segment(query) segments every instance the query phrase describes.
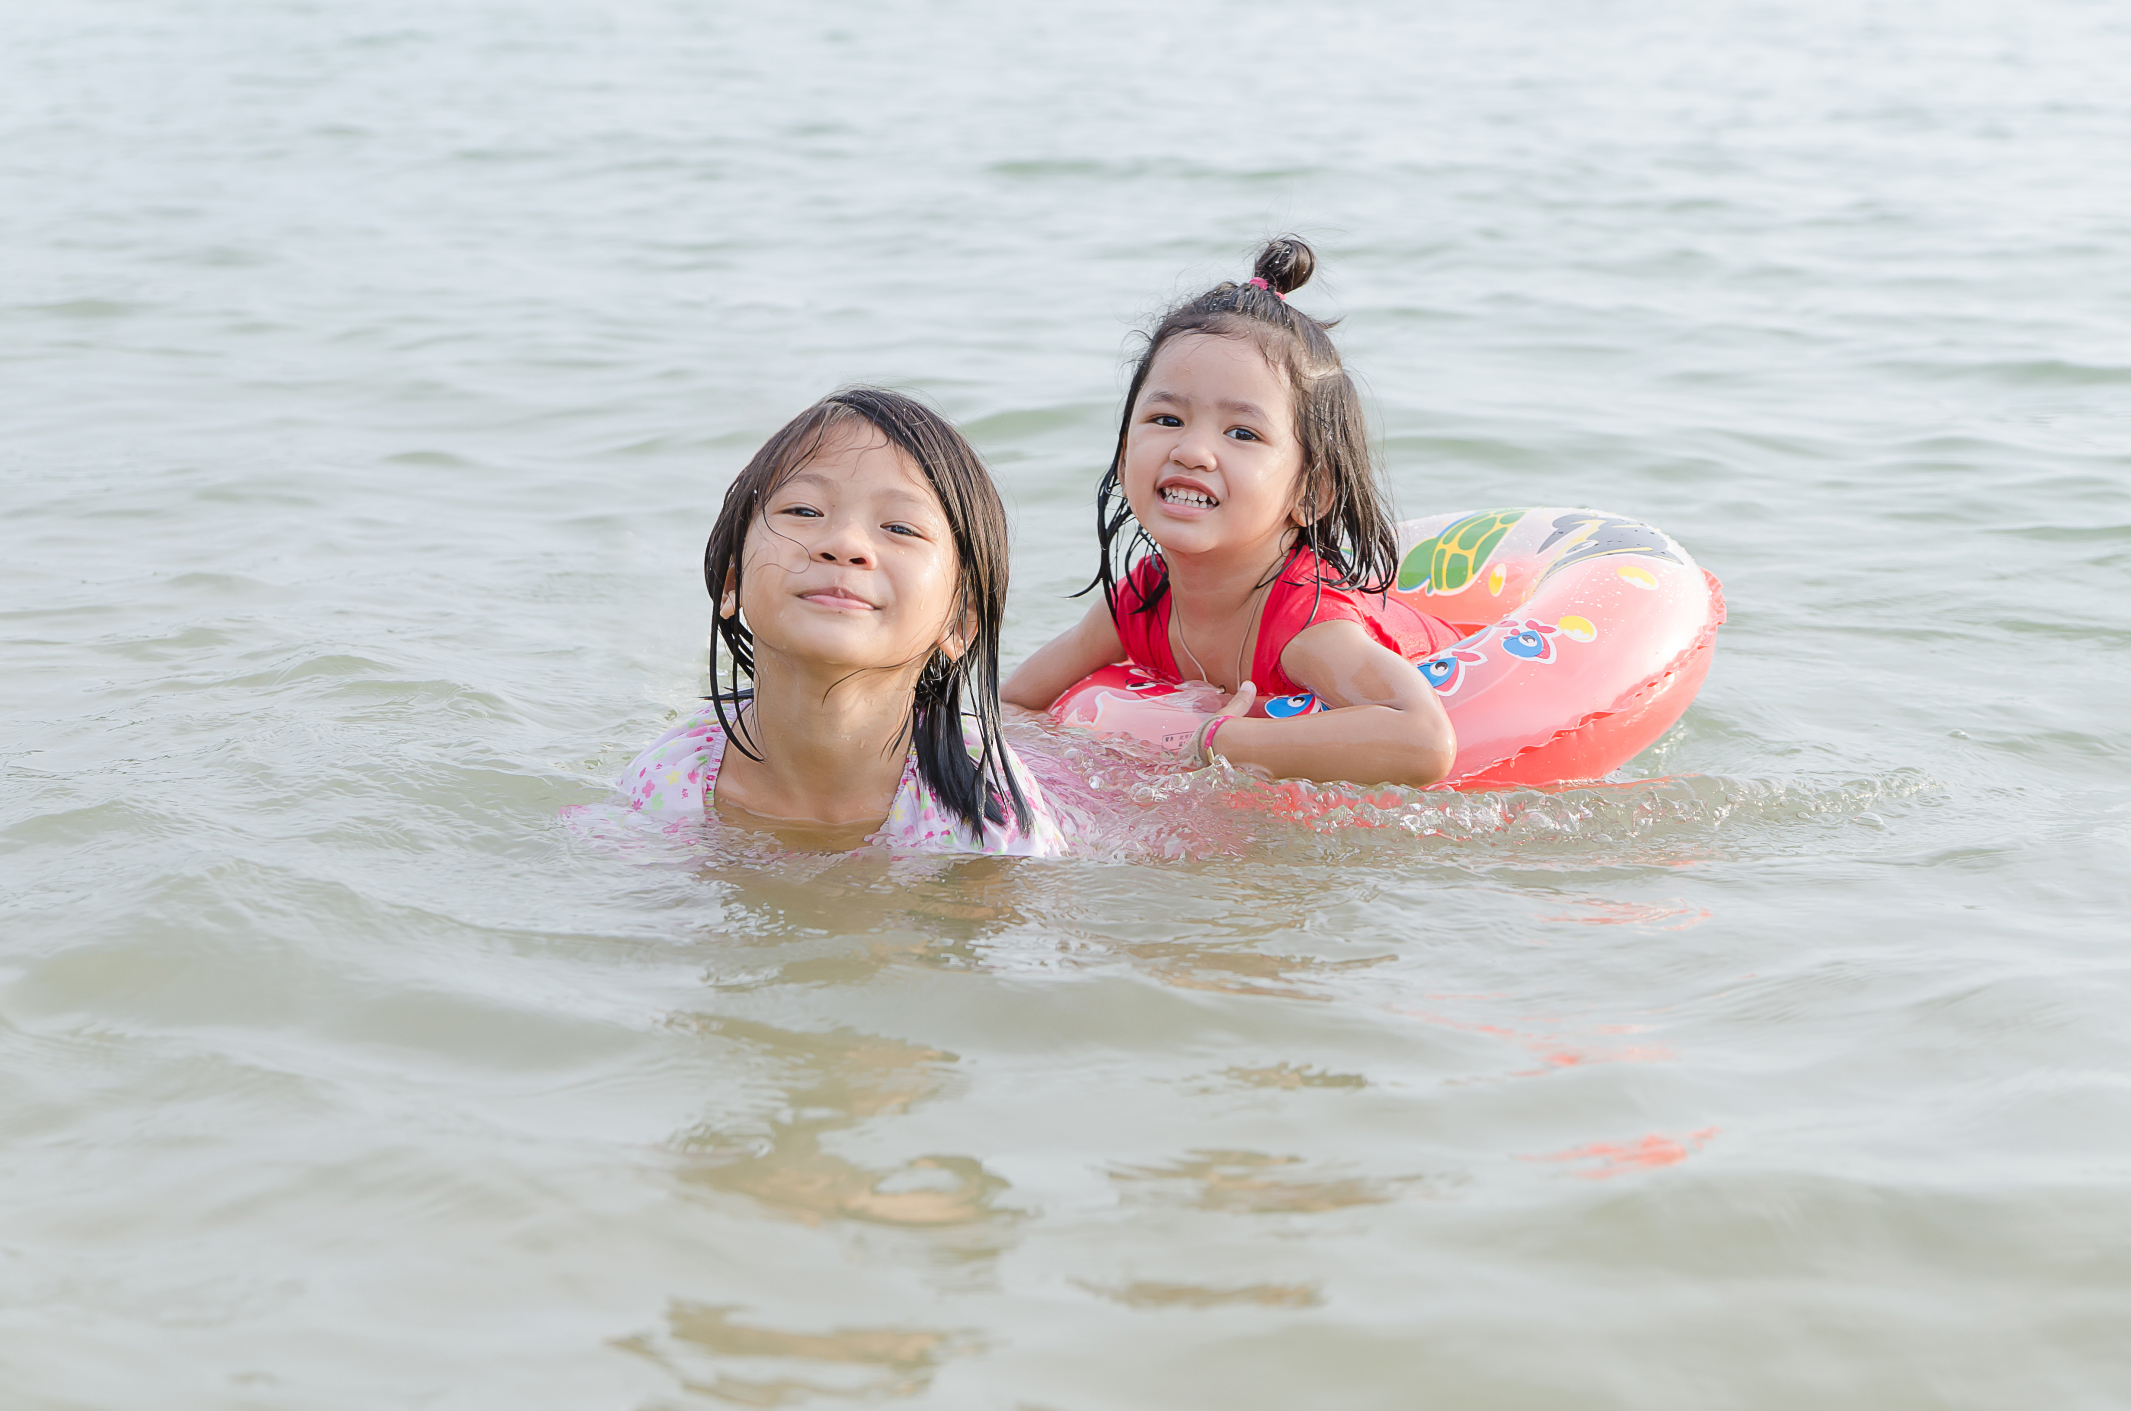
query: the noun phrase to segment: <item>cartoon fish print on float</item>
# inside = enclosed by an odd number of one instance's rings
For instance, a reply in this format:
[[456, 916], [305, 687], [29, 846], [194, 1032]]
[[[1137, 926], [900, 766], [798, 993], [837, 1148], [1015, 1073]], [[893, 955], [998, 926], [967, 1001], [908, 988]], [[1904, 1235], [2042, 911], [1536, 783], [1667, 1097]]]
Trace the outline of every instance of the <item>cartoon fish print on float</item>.
[[1421, 591], [1430, 596], [1454, 594], [1471, 581], [1509, 530], [1529, 511], [1520, 508], [1481, 511], [1452, 522], [1435, 536], [1414, 545], [1401, 560], [1395, 586], [1401, 592]]
[[1560, 629], [1535, 619], [1527, 619], [1521, 624], [1510, 624], [1499, 641], [1504, 651], [1519, 658], [1544, 663], [1555, 660], [1555, 638]]
[[1323, 701], [1310, 691], [1269, 699], [1263, 702], [1264, 711], [1269, 718], [1284, 719], [1325, 711], [1329, 709]]
[[1668, 537], [1645, 523], [1623, 517], [1593, 512], [1571, 512], [1554, 518], [1552, 531], [1537, 549], [1541, 553], [1566, 539], [1568, 545], [1546, 570], [1547, 577], [1574, 563], [1602, 556], [1622, 554], [1639, 554], [1680, 563]]
[[1143, 697], [1159, 697], [1179, 693], [1179, 684], [1157, 678], [1136, 663], [1128, 663], [1126, 669], [1128, 678], [1124, 685], [1126, 690]]
[[1415, 663], [1417, 668], [1435, 691], [1444, 696], [1455, 694], [1462, 682], [1466, 666], [1484, 662], [1487, 658], [1479, 652], [1458, 647], [1454, 647]]

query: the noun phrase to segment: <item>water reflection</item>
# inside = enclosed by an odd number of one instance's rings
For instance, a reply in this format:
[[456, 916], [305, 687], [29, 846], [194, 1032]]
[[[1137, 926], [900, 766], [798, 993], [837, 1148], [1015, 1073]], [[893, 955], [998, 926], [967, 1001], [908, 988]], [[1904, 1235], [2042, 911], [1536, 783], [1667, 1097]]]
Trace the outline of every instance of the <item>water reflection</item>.
[[749, 1021], [705, 1015], [676, 1016], [674, 1024], [752, 1048], [776, 1073], [785, 1113], [754, 1133], [738, 1133], [712, 1125], [694, 1130], [679, 1138], [684, 1182], [745, 1197], [811, 1225], [839, 1218], [914, 1229], [997, 1223], [1013, 1218], [993, 1202], [1008, 1185], [971, 1156], [931, 1153], [887, 1170], [869, 1169], [823, 1149], [824, 1138], [869, 1119], [902, 1114], [940, 1089], [940, 1070], [956, 1058], [936, 1049], [850, 1032], [799, 1033]]
[[737, 1308], [700, 1305], [676, 1300], [669, 1306], [663, 1335], [639, 1335], [618, 1340], [616, 1346], [648, 1359], [669, 1372], [685, 1392], [743, 1406], [774, 1407], [816, 1398], [863, 1400], [907, 1397], [927, 1390], [941, 1362], [973, 1349], [978, 1341], [970, 1334], [898, 1327], [845, 1327], [817, 1333], [764, 1326]]
[[1278, 1090], [1294, 1090], [1307, 1088], [1358, 1089], [1368, 1086], [1367, 1079], [1361, 1074], [1321, 1072], [1312, 1066], [1284, 1063], [1262, 1068], [1229, 1068], [1220, 1075], [1229, 1082], [1253, 1087]]
[[1125, 1167], [1111, 1171], [1111, 1178], [1138, 1199], [1233, 1214], [1293, 1214], [1325, 1212], [1387, 1203], [1406, 1191], [1428, 1192], [1431, 1178], [1419, 1175], [1384, 1178], [1341, 1178], [1297, 1179], [1308, 1162], [1303, 1156], [1219, 1150], [1194, 1152], [1162, 1166]]
[[1288, 1284], [1260, 1283], [1229, 1287], [1215, 1287], [1195, 1284], [1138, 1281], [1121, 1286], [1107, 1287], [1084, 1283], [1079, 1286], [1127, 1307], [1141, 1309], [1189, 1308], [1196, 1309], [1241, 1305], [1290, 1309], [1318, 1307], [1323, 1303], [1320, 1286], [1313, 1283]]
[[1634, 1171], [1652, 1169], [1682, 1163], [1719, 1135], [1720, 1127], [1709, 1127], [1677, 1138], [1654, 1133], [1626, 1143], [1597, 1142], [1543, 1155], [1522, 1158], [1531, 1161], [1573, 1164], [1567, 1173], [1585, 1180], [1605, 1180]]

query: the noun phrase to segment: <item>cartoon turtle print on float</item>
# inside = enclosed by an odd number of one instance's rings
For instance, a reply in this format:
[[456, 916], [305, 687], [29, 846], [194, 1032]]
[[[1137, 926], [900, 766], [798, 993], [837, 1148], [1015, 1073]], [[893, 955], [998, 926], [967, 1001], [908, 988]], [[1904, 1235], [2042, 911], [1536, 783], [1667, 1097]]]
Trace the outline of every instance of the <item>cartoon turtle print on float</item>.
[[1414, 545], [1401, 560], [1395, 587], [1402, 592], [1421, 591], [1431, 596], [1454, 594], [1473, 579], [1502, 538], [1528, 511], [1524, 509], [1502, 509], [1476, 512], [1450, 524], [1435, 536]]
[[1593, 512], [1572, 512], [1553, 519], [1553, 532], [1538, 546], [1541, 553], [1566, 539], [1567, 547], [1547, 568], [1546, 577], [1574, 563], [1601, 556], [1621, 554], [1639, 554], [1680, 563], [1666, 536], [1645, 523], [1623, 517]]

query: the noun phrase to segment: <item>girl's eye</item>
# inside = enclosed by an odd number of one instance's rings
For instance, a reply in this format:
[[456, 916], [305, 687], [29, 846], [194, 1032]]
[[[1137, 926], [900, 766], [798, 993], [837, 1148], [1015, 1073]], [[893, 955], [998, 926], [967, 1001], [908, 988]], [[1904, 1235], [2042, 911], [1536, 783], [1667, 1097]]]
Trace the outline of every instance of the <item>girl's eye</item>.
[[920, 531], [910, 525], [897, 523], [891, 523], [883, 526], [889, 533], [916, 538], [924, 537]]
[[1158, 413], [1149, 418], [1151, 423], [1160, 426], [1173, 428], [1182, 426], [1180, 418], [1172, 414]]
[[1256, 441], [1261, 439], [1255, 432], [1246, 427], [1234, 427], [1227, 434], [1237, 439], [1249, 441]]
[[802, 517], [821, 518], [820, 512], [812, 507], [802, 504], [785, 506], [777, 512]]

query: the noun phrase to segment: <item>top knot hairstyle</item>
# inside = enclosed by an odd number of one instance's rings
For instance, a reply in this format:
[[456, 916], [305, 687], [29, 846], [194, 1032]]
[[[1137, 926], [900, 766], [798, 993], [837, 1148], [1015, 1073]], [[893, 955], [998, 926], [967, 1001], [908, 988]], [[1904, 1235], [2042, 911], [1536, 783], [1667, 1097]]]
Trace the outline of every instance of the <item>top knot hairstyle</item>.
[[[1285, 296], [1308, 282], [1317, 268], [1315, 252], [1301, 238], [1286, 234], [1270, 241], [1258, 252], [1249, 281], [1224, 282], [1168, 310], [1149, 333], [1130, 380], [1113, 458], [1096, 491], [1097, 531], [1101, 552], [1097, 580], [1114, 616], [1118, 607], [1118, 586], [1150, 552], [1159, 558], [1157, 546], [1135, 519], [1122, 487], [1126, 445], [1136, 405], [1155, 358], [1170, 341], [1190, 334], [1247, 339], [1288, 382], [1302, 461], [1296, 501], [1309, 515], [1296, 537], [1323, 565], [1317, 583], [1377, 594], [1389, 587], [1396, 573], [1396, 541], [1387, 497], [1368, 442], [1367, 423], [1357, 391], [1330, 336], [1330, 325], [1292, 307]], [[1165, 565], [1137, 611], [1153, 613], [1169, 588]]]
[[[730, 486], [704, 552], [705, 584], [714, 603], [741, 584], [746, 536], [772, 493], [837, 437], [853, 430], [871, 430], [911, 459], [938, 498], [950, 526], [957, 558], [958, 593], [948, 621], [974, 620], [975, 629], [959, 658], [934, 648], [919, 674], [907, 737], [914, 738], [920, 774], [942, 802], [981, 839], [986, 823], [1002, 824], [1009, 808], [1022, 829], [1032, 827], [1032, 813], [1005, 755], [998, 696], [998, 646], [1008, 587], [1008, 528], [1004, 509], [991, 475], [967, 440], [941, 414], [901, 393], [862, 385], [833, 393], [792, 419], [764, 444]], [[737, 613], [717, 619], [710, 657], [711, 703], [731, 742], [758, 761], [761, 757], [740, 709], [752, 696], [753, 634]], [[731, 663], [725, 682], [719, 680], [717, 661], [721, 640]], [[974, 730], [975, 759], [963, 730], [966, 718]]]
[[1258, 280], [1283, 299], [1288, 293], [1307, 284], [1315, 271], [1316, 261], [1314, 252], [1308, 244], [1296, 237], [1287, 236], [1274, 239], [1261, 250], [1255, 261], [1252, 278], [1253, 288]]

